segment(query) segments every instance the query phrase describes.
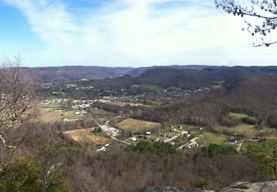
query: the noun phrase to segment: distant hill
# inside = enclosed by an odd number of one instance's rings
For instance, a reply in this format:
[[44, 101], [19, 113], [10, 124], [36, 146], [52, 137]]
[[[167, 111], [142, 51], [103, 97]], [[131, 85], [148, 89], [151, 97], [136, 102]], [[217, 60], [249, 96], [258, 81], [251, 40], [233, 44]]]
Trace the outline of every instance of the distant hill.
[[247, 76], [240, 79], [235, 83], [226, 87], [223, 93], [219, 98], [220, 101], [230, 106], [235, 110], [248, 113], [252, 115], [257, 117], [265, 123], [273, 127], [277, 127], [277, 82], [277, 74], [267, 73], [268, 74], [255, 75]]
[[105, 87], [113, 87], [112, 85], [118, 86], [122, 88], [129, 86], [133, 83], [140, 84], [148, 84], [155, 85], [163, 87], [169, 87], [173, 86], [185, 89], [195, 90], [200, 88], [207, 87], [220, 84], [229, 85], [234, 83], [244, 76], [264, 74], [271, 73], [277, 73], [277, 67], [228, 67], [188, 66], [166, 66], [168, 67], [163, 67], [141, 68], [133, 69], [127, 72], [128, 76], [125, 77], [126, 82], [124, 82], [122, 78], [116, 78], [112, 80], [99, 80], [100, 82], [93, 81], [93, 83], [96, 87], [100, 84]]
[[46, 67], [28, 68], [24, 68], [25, 70], [30, 71], [34, 74], [38, 81], [46, 83], [54, 82], [55, 83], [66, 83], [71, 82], [82, 79], [94, 80], [97, 79], [114, 78], [122, 76], [131, 70], [132, 70], [132, 68], [124, 67], [108, 67], [88, 66], [66, 66], [62, 67]]
[[206, 86], [213, 84], [213, 81], [208, 77], [207, 72], [203, 71], [204, 70], [187, 69], [165, 68], [154, 68], [156, 69], [152, 69], [145, 72], [139, 76], [137, 78], [138, 81], [144, 84], [151, 84], [158, 85], [163, 87], [167, 87], [174, 86], [187, 89], [194, 89]]
[[24, 68], [25, 70], [32, 71], [38, 81], [46, 83], [64, 83], [75, 82], [81, 79], [90, 80], [85, 84], [91, 84], [96, 87], [102, 86], [106, 88], [122, 88], [136, 84], [150, 84], [165, 87], [169, 87], [173, 86], [186, 89], [198, 89], [204, 87], [210, 87], [211, 85], [224, 84], [226, 85], [235, 83], [239, 79], [248, 75], [255, 75], [271, 73], [277, 74], [277, 67], [272, 66], [270, 67], [229, 67], [207, 66], [196, 66], [192, 65], [184, 66], [172, 65], [174, 66], [159, 66], [135, 68], [125, 67], [108, 67], [86, 66], [76, 66], [54, 67]]
[[[178, 76], [177, 78], [171, 75], [175, 73], [169, 73], [168, 76], [164, 76], [164, 71], [155, 72], [156, 75], [150, 75], [150, 77], [157, 77], [153, 80], [146, 76], [150, 74], [143, 74], [140, 76], [145, 78], [144, 81], [157, 83], [166, 83], [172, 82], [177, 79], [186, 86], [191, 86], [192, 88], [201, 85], [207, 85], [213, 83], [214, 78], [223, 80], [229, 82], [224, 84], [220, 87], [206, 91], [192, 93], [190, 97], [180, 98], [178, 102], [168, 105], [147, 113], [143, 113], [137, 118], [145, 118], [144, 120], [156, 121], [161, 123], [165, 121], [172, 122], [183, 122], [208, 126], [211, 126], [215, 124], [230, 125], [234, 123], [228, 116], [229, 112], [243, 113], [255, 118], [258, 124], [262, 126], [277, 127], [277, 74], [273, 73], [263, 73], [259, 70], [250, 75], [247, 71], [241, 71], [236, 69], [231, 69], [232, 73], [224, 72], [226, 76], [218, 77], [214, 77], [210, 74], [220, 73], [217, 71], [208, 72], [209, 76], [203, 71], [189, 71], [190, 78], [185, 79], [189, 75], [183, 76], [182, 72], [175, 72]], [[163, 82], [161, 77], [164, 77], [165, 81]], [[177, 85], [172, 83], [171, 85]]]

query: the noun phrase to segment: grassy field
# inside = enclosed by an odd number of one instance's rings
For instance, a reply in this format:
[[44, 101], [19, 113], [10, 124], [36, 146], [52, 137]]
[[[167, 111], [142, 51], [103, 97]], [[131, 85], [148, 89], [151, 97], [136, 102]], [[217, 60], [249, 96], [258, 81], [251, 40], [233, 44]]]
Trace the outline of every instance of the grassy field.
[[239, 113], [229, 113], [230, 118], [231, 117], [238, 118], [239, 119], [248, 117], [248, 115], [247, 114]]
[[231, 127], [220, 126], [216, 126], [212, 129], [218, 130], [216, 131], [221, 132], [227, 131], [225, 132], [231, 132], [235, 135], [239, 135], [238, 134], [246, 136], [251, 136], [256, 134], [258, 130], [255, 129], [253, 125], [250, 125], [242, 123], [237, 126]]
[[42, 104], [41, 106], [44, 108], [60, 108], [61, 106], [61, 104], [57, 103], [53, 103], [49, 104]]
[[121, 122], [117, 124], [117, 127], [124, 130], [129, 130], [133, 132], [144, 130], [149, 130], [158, 127], [162, 126], [161, 125], [160, 123], [146, 121], [138, 120], [130, 118], [128, 119], [126, 119]]
[[54, 109], [52, 108], [41, 108], [40, 114], [37, 119], [38, 120], [44, 122], [50, 122], [61, 121], [65, 118], [72, 119], [81, 119], [85, 117], [83, 116], [75, 116], [74, 111], [68, 111], [58, 112], [54, 112]]
[[267, 137], [271, 137], [271, 136], [276, 134], [275, 131], [276, 133], [275, 129], [265, 127], [262, 129], [257, 129], [255, 126], [241, 123], [241, 124], [237, 125], [239, 126], [232, 127], [218, 126], [214, 127], [214, 129], [220, 132], [222, 132], [226, 131], [231, 132], [235, 135], [243, 135], [250, 138], [251, 137], [260, 136]]
[[90, 128], [86, 129], [80, 129], [68, 131], [66, 131], [63, 133], [69, 136], [69, 137], [75, 141], [80, 142], [89, 142], [93, 145], [103, 145], [107, 143], [111, 142], [111, 139], [107, 137], [100, 135], [95, 135], [95, 134], [91, 132], [94, 131], [95, 128]]
[[40, 112], [40, 114], [37, 119], [40, 121], [46, 122], [50, 122], [59, 121], [63, 119], [63, 115], [62, 117], [63, 112], [53, 112], [53, 109], [51, 108], [42, 108]]
[[196, 142], [201, 145], [205, 145], [205, 146], [210, 144], [211, 143], [219, 144], [223, 144], [224, 142], [228, 137], [224, 135], [215, 134], [207, 132], [205, 132], [197, 137], [199, 138], [195, 140], [197, 141]]
[[93, 108], [95, 109], [91, 109], [91, 112], [93, 116], [107, 116], [110, 114], [106, 111], [101, 109]]

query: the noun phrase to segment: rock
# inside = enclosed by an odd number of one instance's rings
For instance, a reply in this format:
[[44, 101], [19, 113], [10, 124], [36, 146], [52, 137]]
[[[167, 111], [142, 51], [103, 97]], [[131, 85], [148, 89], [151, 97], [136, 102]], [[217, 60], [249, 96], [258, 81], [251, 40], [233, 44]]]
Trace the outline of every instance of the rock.
[[[254, 180], [252, 181], [239, 181], [234, 183], [227, 187], [222, 188], [222, 189], [215, 191], [217, 192], [277, 192], [277, 180]], [[152, 187], [146, 187], [142, 188], [132, 191], [133, 192], [216, 192], [211, 190], [189, 189], [188, 189], [181, 187], [160, 187], [154, 186]]]
[[219, 192], [258, 192], [276, 192], [277, 190], [277, 181], [275, 180], [269, 180], [267, 181], [239, 181], [234, 183], [227, 187], [222, 188], [224, 189], [219, 190]]
[[142, 188], [132, 191], [133, 192], [202, 192], [201, 190], [197, 189], [187, 189], [180, 187], [160, 187], [156, 186], [154, 187], [146, 187]]

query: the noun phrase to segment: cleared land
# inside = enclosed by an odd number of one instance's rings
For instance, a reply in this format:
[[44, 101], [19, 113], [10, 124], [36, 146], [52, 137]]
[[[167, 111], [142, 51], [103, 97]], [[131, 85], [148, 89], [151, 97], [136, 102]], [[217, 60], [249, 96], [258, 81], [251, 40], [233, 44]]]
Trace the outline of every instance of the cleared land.
[[257, 129], [254, 125], [250, 125], [242, 123], [237, 126], [232, 127], [218, 126], [214, 127], [214, 129], [220, 132], [225, 132], [223, 131], [232, 132], [233, 135], [244, 135], [245, 137], [249, 137], [249, 138], [258, 136], [262, 136], [266, 137], [268, 136], [275, 135], [275, 131], [274, 129], [265, 127], [261, 129]]
[[150, 129], [161, 127], [161, 124], [159, 123], [146, 121], [140, 120], [129, 118], [130, 119], [126, 119], [121, 122], [117, 124], [117, 127], [124, 130], [128, 130], [134, 132], [143, 130], [152, 130]]
[[58, 112], [54, 112], [55, 109], [51, 108], [41, 108], [40, 113], [40, 114], [37, 118], [37, 120], [44, 122], [50, 122], [61, 121], [65, 118], [72, 119], [81, 119], [85, 117], [83, 116], [76, 116], [74, 113], [74, 111], [68, 111]]
[[97, 135], [94, 133], [93, 132], [95, 128], [89, 128], [87, 129], [80, 129], [68, 131], [66, 131], [63, 133], [69, 136], [69, 137], [75, 141], [80, 142], [90, 142], [93, 146], [93, 144], [98, 145], [103, 145], [107, 143], [111, 142], [111, 139], [107, 137], [97, 134]]
[[196, 140], [197, 143], [201, 145], [209, 145], [210, 143], [219, 144], [223, 144], [224, 142], [227, 138], [228, 137], [224, 135], [220, 135], [207, 132], [202, 133], [204, 134], [199, 135], [197, 139]]
[[250, 117], [246, 114], [240, 113], [229, 113], [229, 116], [232, 117], [240, 119], [243, 118]]
[[63, 116], [62, 117], [63, 112], [54, 112], [52, 108], [42, 108], [40, 112], [40, 114], [37, 119], [44, 122], [51, 122], [58, 121], [62, 120]]

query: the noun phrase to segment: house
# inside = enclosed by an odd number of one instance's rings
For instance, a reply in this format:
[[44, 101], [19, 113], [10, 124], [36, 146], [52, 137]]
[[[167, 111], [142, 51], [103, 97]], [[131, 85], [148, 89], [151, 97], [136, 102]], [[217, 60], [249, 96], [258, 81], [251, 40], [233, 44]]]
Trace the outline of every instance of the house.
[[161, 138], [157, 138], [153, 139], [154, 142], [158, 142], [160, 139]]
[[168, 144], [175, 145], [174, 141], [172, 141]]
[[53, 112], [63, 112], [63, 110], [61, 109], [54, 109]]
[[189, 133], [189, 131], [182, 131], [181, 134], [184, 135], [188, 135]]
[[138, 138], [142, 140], [146, 140], [148, 138], [146, 136], [142, 135], [138, 136]]
[[227, 144], [231, 144], [232, 145], [237, 143], [237, 140], [233, 139], [230, 139], [225, 141]]
[[136, 139], [138, 138], [134, 137], [130, 139], [134, 142], [138, 140]]
[[194, 129], [201, 131], [203, 131], [203, 128], [201, 127], [197, 127]]
[[88, 113], [85, 111], [77, 111], [73, 113], [77, 116], [86, 116]]
[[79, 119], [72, 119], [64, 118], [64, 120], [62, 121], [67, 122], [74, 122], [78, 120]]

